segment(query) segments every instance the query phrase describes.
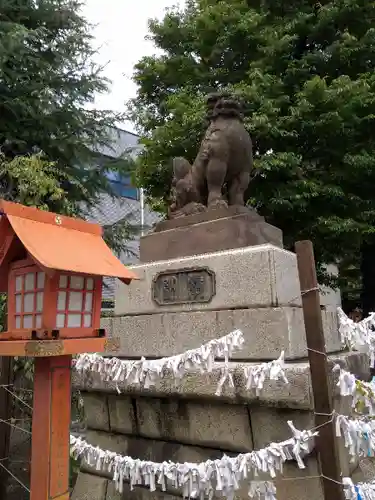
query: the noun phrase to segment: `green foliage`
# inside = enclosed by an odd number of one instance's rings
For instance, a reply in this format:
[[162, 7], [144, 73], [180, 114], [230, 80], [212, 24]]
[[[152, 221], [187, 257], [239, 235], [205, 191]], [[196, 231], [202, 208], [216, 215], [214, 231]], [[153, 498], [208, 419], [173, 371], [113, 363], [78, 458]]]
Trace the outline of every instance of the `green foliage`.
[[137, 255], [132, 250], [127, 244], [127, 243], [135, 238], [141, 231], [141, 226], [139, 225], [132, 224], [126, 219], [121, 219], [113, 224], [103, 226], [103, 238], [110, 247], [115, 254], [119, 255], [123, 252], [128, 255], [133, 256]]
[[1, 198], [17, 202], [29, 206], [34, 206], [44, 210], [48, 210], [50, 206], [59, 203], [61, 213], [71, 215], [75, 214], [74, 205], [69, 199], [66, 192], [62, 189], [58, 170], [55, 162], [46, 161], [41, 154], [24, 156], [16, 156], [11, 160], [7, 160], [4, 154], [0, 152], [0, 188]]
[[[62, 188], [69, 193], [70, 202], [88, 201], [94, 204], [100, 191], [109, 189], [104, 176], [106, 168], [94, 169], [84, 168], [95, 160], [91, 150], [107, 142], [109, 127], [122, 117], [111, 112], [92, 109], [95, 94], [107, 91], [107, 80], [102, 76], [101, 69], [93, 61], [91, 26], [80, 14], [81, 2], [76, 0], [0, 0], [0, 149], [7, 160], [41, 152], [41, 158], [54, 163], [58, 180]], [[61, 213], [61, 203], [65, 203], [64, 196], [56, 199], [50, 198], [49, 208]]]
[[165, 209], [171, 178], [170, 157], [182, 155], [193, 161], [202, 136], [203, 96], [212, 89], [226, 89], [238, 94], [246, 103], [245, 124], [253, 138], [256, 173], [248, 190], [247, 199], [269, 222], [283, 229], [285, 244], [290, 248], [297, 239], [313, 239], [319, 262], [338, 262], [357, 251], [362, 241], [374, 233], [375, 221], [375, 136], [373, 132], [375, 117], [375, 29], [372, 22], [375, 17], [375, 3], [362, 0], [333, 0], [315, 4], [306, 0], [286, 2], [272, 0], [188, 0], [184, 8], [172, 8], [161, 21], [152, 20], [149, 26], [151, 39], [163, 51], [162, 55], [144, 58], [136, 65], [135, 80], [138, 85], [137, 97], [131, 102], [131, 114], [143, 135], [145, 149], [138, 164], [138, 179], [161, 209]]
[[[74, 204], [69, 199], [66, 192], [62, 188], [56, 172], [56, 163], [44, 160], [41, 154], [24, 156], [17, 156], [10, 160], [6, 158], [4, 154], [0, 151], [0, 193], [2, 198], [42, 209], [48, 210], [51, 204], [58, 202], [60, 207], [60, 211], [68, 215], [75, 215]], [[4, 329], [6, 321], [6, 308], [7, 302], [5, 294], [0, 294], [0, 330]]]
[[[0, 190], [2, 198], [21, 203], [30, 206], [34, 206], [48, 211], [50, 205], [59, 201], [60, 211], [68, 215], [74, 215], [74, 206], [70, 201], [65, 192], [61, 187], [56, 170], [57, 170], [55, 162], [49, 162], [42, 158], [42, 155], [16, 156], [11, 160], [7, 160], [4, 154], [0, 152]], [[33, 358], [14, 357], [13, 370], [15, 373], [22, 372], [27, 380], [32, 381], [34, 370]], [[0, 321], [1, 329], [4, 330], [6, 322], [6, 295], [2, 294], [0, 297]]]
[[[116, 170], [122, 173], [128, 172], [134, 162], [129, 159], [126, 150], [121, 161], [107, 161], [95, 152], [101, 145], [109, 145], [112, 126], [123, 117], [116, 113], [93, 109], [95, 95], [108, 91], [108, 82], [102, 75], [102, 69], [93, 62], [94, 51], [92, 45], [91, 26], [80, 13], [82, 5], [81, 0], [0, 0], [0, 197], [66, 214], [85, 216], [90, 208], [95, 205], [101, 192], [113, 194], [106, 178], [107, 170]], [[113, 227], [106, 228], [106, 239], [115, 251], [126, 250], [126, 242], [123, 238], [133, 232], [125, 220]]]
[[[102, 77], [101, 68], [94, 64], [93, 57], [91, 27], [80, 14], [82, 3], [76, 0], [0, 0], [0, 197], [27, 205], [64, 214], [84, 216], [86, 212], [97, 200], [102, 191], [111, 192], [105, 175], [109, 169], [126, 173], [132, 164], [126, 156], [115, 164], [103, 164], [103, 159], [93, 152], [100, 146], [109, 143], [110, 127], [122, 118], [119, 114], [92, 109], [95, 94], [107, 91], [107, 81]], [[116, 251], [122, 250], [125, 244], [124, 238], [133, 232], [125, 220], [112, 227], [105, 228], [106, 239]], [[16, 357], [13, 364], [14, 375], [19, 374], [27, 380], [32, 380], [34, 369], [33, 359]], [[6, 322], [6, 297], [0, 294], [0, 329], [4, 330]], [[72, 395], [72, 402], [77, 418], [83, 418], [79, 392]], [[71, 458], [71, 480], [73, 483], [80, 465]], [[26, 396], [21, 392], [20, 400]]]

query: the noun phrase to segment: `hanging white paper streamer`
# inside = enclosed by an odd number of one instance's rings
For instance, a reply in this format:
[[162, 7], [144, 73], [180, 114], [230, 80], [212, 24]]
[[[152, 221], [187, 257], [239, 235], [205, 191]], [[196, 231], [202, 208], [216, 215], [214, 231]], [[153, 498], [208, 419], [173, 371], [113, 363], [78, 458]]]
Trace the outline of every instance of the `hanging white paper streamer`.
[[375, 354], [375, 331], [371, 329], [375, 326], [375, 313], [370, 313], [370, 315], [361, 321], [357, 323], [352, 320], [345, 314], [343, 310], [339, 307], [337, 310], [339, 323], [339, 330], [341, 337], [341, 342], [351, 349], [360, 350], [364, 350], [370, 354], [371, 358], [371, 366], [374, 366]]
[[349, 478], [343, 478], [344, 491], [344, 495], [346, 500], [357, 500], [358, 498], [354, 485], [351, 479]]
[[336, 425], [336, 436], [344, 438], [345, 447], [347, 448], [351, 457], [371, 457], [375, 456], [375, 421], [371, 420], [366, 417], [351, 419], [343, 415], [339, 414], [335, 415]]
[[[264, 382], [267, 380], [276, 381], [280, 380], [286, 384], [290, 384], [285, 373], [284, 352], [282, 352], [279, 358], [270, 362], [265, 362], [261, 364], [257, 364], [243, 367], [243, 372], [246, 382], [246, 390], [255, 389], [257, 395], [259, 395], [264, 386]], [[235, 387], [233, 379], [233, 373], [227, 364], [222, 370], [222, 375], [218, 383], [218, 387], [215, 395], [220, 396], [225, 382], [229, 383], [231, 387]]]
[[368, 482], [364, 483], [365, 482], [354, 484], [351, 478], [345, 477], [341, 479], [342, 481], [345, 500], [375, 500], [375, 481]]
[[339, 371], [339, 377], [337, 385], [340, 389], [340, 395], [344, 397], [349, 396], [353, 397], [352, 406], [354, 408], [361, 408], [366, 409], [369, 415], [375, 416], [375, 384], [362, 381], [358, 379], [351, 373], [343, 369], [339, 365], [335, 365], [333, 371]]
[[[203, 373], [213, 372], [215, 357], [225, 358], [224, 366], [221, 370], [221, 375], [215, 395], [221, 395], [224, 384], [228, 382], [234, 388], [233, 375], [228, 362], [230, 357], [235, 350], [241, 349], [244, 342], [243, 334], [239, 329], [235, 331], [219, 339], [213, 340], [196, 349], [190, 350], [181, 354], [156, 360], [147, 360], [143, 358], [135, 361], [123, 360], [113, 357], [104, 357], [98, 354], [83, 354], [78, 356], [74, 363], [74, 368], [79, 372], [98, 372], [104, 381], [112, 380], [117, 384], [124, 381], [128, 386], [133, 384], [148, 388], [155, 385], [160, 380], [165, 377], [167, 371], [171, 372], [174, 378], [180, 379], [188, 372], [199, 371]], [[266, 380], [282, 380], [287, 385], [288, 381], [284, 370], [284, 352], [277, 360], [258, 365], [244, 366], [244, 373], [246, 384], [246, 390], [255, 389], [258, 395]]]
[[170, 370], [175, 378], [182, 378], [185, 373], [190, 371], [199, 369], [202, 372], [211, 372], [214, 363], [215, 357], [223, 357], [227, 363], [234, 350], [240, 349], [244, 342], [243, 334], [240, 330], [236, 330], [231, 333], [221, 338], [212, 340], [198, 348], [187, 351], [184, 353], [169, 357], [165, 357], [157, 360], [147, 360], [143, 357], [139, 360], [134, 361], [126, 360], [121, 360], [115, 357], [104, 358], [98, 354], [83, 354], [79, 356], [75, 362], [75, 369], [79, 372], [87, 372], [94, 371], [99, 372], [104, 381], [112, 380], [115, 382], [125, 382], [129, 384], [136, 384], [148, 388], [164, 377], [164, 370]]
[[348, 500], [375, 500], [375, 481], [371, 482], [354, 484], [350, 478], [343, 478], [344, 489], [345, 499]]
[[[301, 469], [305, 467], [302, 458], [309, 450], [309, 441], [319, 433], [308, 430], [298, 431], [291, 422], [287, 422], [294, 437], [279, 443], [271, 443], [267, 448], [231, 457], [225, 455], [220, 459], [197, 463], [175, 463], [169, 462], [157, 463], [124, 456], [92, 446], [82, 439], [70, 435], [71, 453], [74, 458], [84, 457], [88, 464], [98, 469], [106, 469], [112, 473], [117, 488], [121, 493], [124, 479], [129, 482], [132, 490], [137, 485], [149, 486], [150, 491], [155, 491], [157, 484], [165, 492], [168, 480], [173, 487], [182, 489], [184, 497], [205, 495], [209, 495], [215, 490], [232, 500], [235, 491], [239, 489], [241, 481], [246, 480], [250, 481], [260, 473], [269, 473], [272, 478], [276, 477], [277, 472], [282, 472], [283, 463], [287, 460], [295, 459]], [[266, 500], [274, 498], [269, 496]], [[256, 492], [256, 489], [248, 491]]]
[[251, 498], [262, 500], [276, 500], [276, 487], [272, 482], [268, 481], [252, 481], [249, 488], [248, 495]]
[[247, 380], [246, 387], [247, 390], [254, 388], [256, 389], [256, 394], [259, 395], [260, 391], [263, 389], [264, 383], [266, 379], [275, 381], [282, 380], [285, 384], [289, 383], [284, 370], [284, 353], [283, 351], [278, 359], [267, 363], [263, 363], [260, 365], [252, 366], [248, 367], [244, 367], [244, 372], [246, 380]]

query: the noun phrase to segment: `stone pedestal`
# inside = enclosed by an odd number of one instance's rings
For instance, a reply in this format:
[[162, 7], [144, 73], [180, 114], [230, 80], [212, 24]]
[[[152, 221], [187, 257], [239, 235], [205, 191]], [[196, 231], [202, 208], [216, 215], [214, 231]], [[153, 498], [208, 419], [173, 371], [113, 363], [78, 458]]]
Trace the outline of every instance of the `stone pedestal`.
[[157, 224], [155, 231], [141, 238], [140, 247], [140, 261], [147, 262], [177, 258], [231, 249], [270, 243], [276, 246], [282, 247], [282, 232], [277, 228], [265, 222], [264, 218], [253, 211], [244, 207], [230, 207], [226, 209], [217, 209], [161, 222]]
[[[261, 245], [189, 257], [166, 260], [133, 266], [132, 270], [141, 278], [129, 286], [120, 284], [116, 294], [115, 317], [107, 321], [107, 328], [112, 335], [120, 338], [120, 356], [139, 357], [159, 357], [171, 355], [199, 346], [203, 343], [226, 334], [237, 328], [243, 331], [245, 338], [244, 349], [235, 354], [234, 358], [250, 361], [274, 359], [284, 349], [287, 359], [299, 359], [307, 356], [304, 324], [296, 257], [293, 253], [271, 245]], [[197, 284], [210, 289], [210, 295], [203, 297], [206, 301], [187, 301], [178, 303], [178, 289], [171, 301], [171, 294], [167, 292], [163, 295], [163, 282], [168, 287], [181, 269], [183, 274], [203, 271], [211, 275], [210, 283]], [[341, 349], [337, 325], [336, 304], [322, 310], [327, 351], [332, 353]], [[162, 282], [161, 288], [157, 280]]]
[[[127, 286], [119, 284], [116, 294], [115, 316], [102, 321], [109, 335], [119, 340], [120, 350], [113, 354], [125, 358], [157, 358], [181, 353], [240, 328], [245, 336], [244, 348], [235, 354], [230, 366], [236, 387], [225, 386], [220, 398], [215, 394], [221, 375], [222, 364], [220, 360], [211, 374], [193, 372], [176, 381], [168, 374], [154, 387], [148, 389], [102, 381], [97, 376], [89, 380], [82, 376], [75, 376], [74, 383], [83, 395], [88, 425], [87, 439], [91, 444], [126, 455], [152, 461], [198, 462], [262, 448], [274, 441], [282, 441], [290, 437], [289, 419], [301, 430], [314, 427], [313, 401], [296, 256], [282, 248], [280, 231], [269, 226], [257, 215], [242, 211], [223, 216], [209, 221], [207, 213], [161, 223], [155, 232], [141, 240], [141, 257], [146, 263], [131, 267], [140, 279]], [[322, 500], [322, 492], [318, 464], [312, 442], [312, 452], [306, 459], [306, 469], [300, 470], [293, 461], [285, 463], [283, 476], [289, 480], [275, 479], [278, 500]], [[326, 292], [322, 297], [322, 312], [327, 352], [332, 353], [332, 361], [359, 375], [366, 363], [364, 355], [333, 354], [340, 350], [336, 311], [341, 296]], [[105, 473], [83, 464], [72, 496], [72, 500], [120, 500], [121, 496]], [[244, 370], [253, 363], [277, 358], [285, 350], [289, 384], [267, 381], [259, 396], [246, 389]], [[141, 486], [133, 491], [125, 483], [123, 497], [132, 500], [179, 499], [182, 493], [169, 483], [166, 492], [150, 492]], [[340, 458], [343, 475], [350, 476], [359, 463], [351, 464], [341, 442]], [[235, 495], [235, 500], [247, 500], [249, 486], [245, 484]], [[335, 395], [336, 409], [343, 414], [351, 411], [342, 407], [343, 401]], [[337, 390], [332, 374], [332, 391]], [[254, 242], [267, 244], [251, 246]]]

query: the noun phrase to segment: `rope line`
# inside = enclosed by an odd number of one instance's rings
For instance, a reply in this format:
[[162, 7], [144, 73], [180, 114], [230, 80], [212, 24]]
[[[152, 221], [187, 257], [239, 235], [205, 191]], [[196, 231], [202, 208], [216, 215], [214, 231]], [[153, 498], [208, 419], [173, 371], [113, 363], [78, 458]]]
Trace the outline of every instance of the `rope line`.
[[30, 489], [20, 480], [8, 469], [0, 462], [0, 467], [4, 469], [13, 479], [17, 481], [17, 483], [21, 485], [28, 493], [30, 493]]

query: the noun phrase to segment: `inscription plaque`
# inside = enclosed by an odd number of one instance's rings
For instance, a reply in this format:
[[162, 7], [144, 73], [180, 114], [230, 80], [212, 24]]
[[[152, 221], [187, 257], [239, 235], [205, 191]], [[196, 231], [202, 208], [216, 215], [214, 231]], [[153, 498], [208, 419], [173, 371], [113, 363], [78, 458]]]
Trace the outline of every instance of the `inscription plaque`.
[[167, 271], [160, 273], [154, 278], [152, 287], [152, 296], [154, 301], [159, 305], [168, 305], [188, 303], [206, 303], [211, 301], [216, 292], [215, 287], [215, 276], [214, 272], [207, 268], [187, 268], [182, 269]]
[[59, 340], [55, 341], [49, 340], [44, 341], [30, 341], [26, 343], [25, 348], [25, 354], [28, 356], [38, 357], [57, 356], [62, 355], [64, 351], [64, 346], [63, 342]]

